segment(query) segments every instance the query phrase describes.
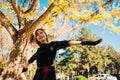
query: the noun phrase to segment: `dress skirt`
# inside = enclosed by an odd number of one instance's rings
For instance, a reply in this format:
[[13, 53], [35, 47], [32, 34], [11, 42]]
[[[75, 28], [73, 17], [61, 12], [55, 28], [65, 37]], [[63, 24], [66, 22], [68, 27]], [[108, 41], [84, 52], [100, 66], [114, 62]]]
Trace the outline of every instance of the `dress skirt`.
[[[56, 80], [55, 68], [53, 67], [49, 67], [48, 69], [48, 73], [46, 79], [47, 80]], [[44, 80], [43, 77], [45, 73], [44, 74], [43, 69], [37, 69], [34, 77], [33, 80]]]

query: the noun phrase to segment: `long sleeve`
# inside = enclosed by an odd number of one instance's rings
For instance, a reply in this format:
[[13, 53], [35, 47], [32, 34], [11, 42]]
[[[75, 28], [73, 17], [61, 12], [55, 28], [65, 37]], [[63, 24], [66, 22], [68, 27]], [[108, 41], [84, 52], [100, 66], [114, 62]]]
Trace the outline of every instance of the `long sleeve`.
[[69, 41], [55, 41], [51, 44], [53, 44], [54, 48], [58, 50], [58, 49], [65, 48], [69, 46]]
[[103, 40], [101, 39], [94, 41], [81, 41], [81, 44], [84, 45], [97, 45], [98, 44]]
[[29, 64], [33, 62], [35, 59], [36, 61], [37, 55], [38, 49], [37, 51], [28, 61]]
[[26, 72], [28, 69], [29, 64], [33, 62], [35, 59], [36, 61], [37, 55], [37, 53], [36, 53], [28, 60], [28, 64], [27, 62], [25, 66], [22, 70], [22, 72]]

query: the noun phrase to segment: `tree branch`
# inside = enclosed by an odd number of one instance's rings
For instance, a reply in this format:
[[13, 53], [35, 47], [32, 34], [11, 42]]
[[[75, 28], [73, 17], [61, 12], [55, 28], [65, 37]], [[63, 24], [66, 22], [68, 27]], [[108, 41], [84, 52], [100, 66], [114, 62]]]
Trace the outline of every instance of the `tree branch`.
[[3, 27], [4, 26], [11, 36], [14, 42], [15, 42], [17, 33], [17, 31], [7, 18], [5, 16], [0, 9], [0, 23]]
[[[79, 28], [84, 24], [89, 21], [95, 16], [98, 14], [99, 14], [99, 10], [95, 11], [92, 15], [91, 13], [91, 17], [87, 20], [84, 20], [73, 26], [69, 28], [65, 28], [63, 29], [62, 27], [62, 30], [60, 29], [56, 31], [56, 32], [52, 34], [54, 36], [51, 38], [55, 38], [59, 36], [72, 31], [78, 28]], [[110, 0], [108, 1], [101, 6], [104, 7], [104, 8], [112, 2], [112, 0]], [[61, 33], [61, 31], [62, 31], [62, 32]]]
[[26, 11], [25, 10], [25, 15], [27, 13], [31, 13], [35, 11], [39, 2], [39, 0], [33, 0], [32, 4], [30, 4], [30, 8]]
[[55, 3], [53, 2], [43, 14], [36, 20], [26, 32], [26, 33], [30, 38], [30, 36], [38, 25], [50, 14], [51, 10], [55, 7]]
[[13, 8], [15, 11], [17, 16], [20, 29], [23, 29], [24, 28], [23, 24], [24, 26], [24, 22], [21, 16], [20, 6], [19, 8], [17, 1], [18, 0], [12, 0], [11, 2], [13, 6]]
[[64, 20], [61, 27], [62, 28], [66, 27], [68, 21], [68, 17], [66, 16], [65, 15]]
[[[69, 32], [69, 31], [67, 31], [67, 28], [66, 25], [67, 25], [68, 19], [67, 16], [65, 15], [64, 19], [63, 19], [64, 21], [62, 23], [61, 27], [58, 30], [55, 31], [54, 34], [53, 34], [54, 36], [58, 36], [65, 33], [65, 32]], [[68, 29], [69, 30], [69, 29]], [[61, 32], [62, 31], [62, 32]]]

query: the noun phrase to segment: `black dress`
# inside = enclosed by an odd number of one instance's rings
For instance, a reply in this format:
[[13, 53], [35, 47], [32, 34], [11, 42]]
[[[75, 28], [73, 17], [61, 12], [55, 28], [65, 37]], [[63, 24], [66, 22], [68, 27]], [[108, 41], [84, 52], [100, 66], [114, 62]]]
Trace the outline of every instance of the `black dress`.
[[[68, 46], [69, 46], [68, 41], [52, 41], [51, 43], [43, 44], [40, 45], [40, 49], [39, 47], [37, 51], [29, 60], [28, 63], [32, 63], [35, 59], [37, 63], [37, 67], [39, 68], [40, 66], [40, 69], [37, 69], [34, 77], [33, 80], [56, 80], [55, 67], [54, 66], [50, 66], [54, 64], [54, 60], [56, 55], [56, 51], [59, 49], [64, 48]], [[48, 68], [47, 73], [46, 79], [43, 79], [43, 76], [44, 78], [46, 73], [44, 71], [43, 67], [44, 67], [47, 66], [47, 70]]]

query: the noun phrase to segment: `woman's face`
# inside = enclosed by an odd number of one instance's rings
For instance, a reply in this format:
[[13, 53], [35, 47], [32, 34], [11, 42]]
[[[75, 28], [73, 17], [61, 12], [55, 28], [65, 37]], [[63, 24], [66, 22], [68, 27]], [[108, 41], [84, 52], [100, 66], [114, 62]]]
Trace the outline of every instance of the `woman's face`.
[[36, 32], [36, 39], [41, 43], [46, 43], [47, 41], [47, 37], [45, 33], [43, 32], [45, 31], [39, 30]]

